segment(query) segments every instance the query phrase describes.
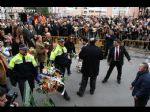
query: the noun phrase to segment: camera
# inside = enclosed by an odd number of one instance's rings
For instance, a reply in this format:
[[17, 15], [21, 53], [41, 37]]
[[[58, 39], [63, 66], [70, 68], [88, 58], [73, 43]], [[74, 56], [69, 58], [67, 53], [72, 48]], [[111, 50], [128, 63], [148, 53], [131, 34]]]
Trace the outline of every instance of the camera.
[[5, 107], [15, 107], [17, 106], [13, 104], [13, 103], [18, 96], [19, 95], [15, 92], [10, 90], [7, 94], [6, 97], [8, 101], [6, 102]]

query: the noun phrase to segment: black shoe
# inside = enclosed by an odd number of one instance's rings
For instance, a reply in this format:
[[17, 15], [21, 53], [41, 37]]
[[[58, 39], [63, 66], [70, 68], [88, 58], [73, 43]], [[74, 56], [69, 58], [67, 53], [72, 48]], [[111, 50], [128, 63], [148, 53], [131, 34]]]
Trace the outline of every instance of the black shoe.
[[92, 90], [90, 90], [90, 94], [93, 95], [94, 93], [94, 91]]
[[122, 82], [119, 80], [117, 80], [117, 83], [120, 84]]
[[64, 98], [66, 101], [70, 101], [70, 97], [68, 96], [64, 96]]
[[103, 80], [102, 83], [106, 83], [107, 81], [108, 80]]
[[77, 92], [77, 95], [81, 97], [84, 95], [79, 92]]
[[68, 76], [69, 76], [73, 73], [70, 72], [68, 72]]
[[66, 92], [64, 94], [64, 99], [68, 101], [70, 100], [70, 98]]

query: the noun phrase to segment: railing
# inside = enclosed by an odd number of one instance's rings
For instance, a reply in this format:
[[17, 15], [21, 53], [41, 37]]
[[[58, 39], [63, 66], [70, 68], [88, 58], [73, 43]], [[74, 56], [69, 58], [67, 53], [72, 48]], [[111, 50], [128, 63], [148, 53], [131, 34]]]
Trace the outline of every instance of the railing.
[[[120, 42], [127, 46], [132, 47], [139, 47], [137, 48], [146, 46], [148, 47], [150, 45], [150, 41], [136, 40], [132, 40], [126, 39]], [[58, 38], [59, 38], [63, 37], [65, 40], [70, 36], [51, 36], [53, 43], [57, 43], [58, 42]], [[96, 45], [100, 47], [100, 46], [104, 46], [105, 39], [97, 39], [96, 44]], [[76, 46], [80, 46], [79, 45], [81, 42], [81, 38], [74, 37], [73, 40]], [[43, 38], [45, 38], [44, 36]]]
[[127, 39], [123, 40], [123, 43], [128, 46], [133, 47], [137, 46], [135, 47], [141, 47], [148, 46], [150, 42], [150, 41], [136, 40], [130, 40]]

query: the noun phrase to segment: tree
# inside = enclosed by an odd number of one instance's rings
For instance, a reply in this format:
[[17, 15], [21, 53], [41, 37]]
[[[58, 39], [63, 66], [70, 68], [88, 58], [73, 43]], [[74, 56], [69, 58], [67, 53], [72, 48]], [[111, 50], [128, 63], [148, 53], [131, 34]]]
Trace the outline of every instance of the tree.
[[37, 12], [38, 12], [44, 15], [44, 16], [48, 16], [49, 14], [48, 7], [36, 7]]

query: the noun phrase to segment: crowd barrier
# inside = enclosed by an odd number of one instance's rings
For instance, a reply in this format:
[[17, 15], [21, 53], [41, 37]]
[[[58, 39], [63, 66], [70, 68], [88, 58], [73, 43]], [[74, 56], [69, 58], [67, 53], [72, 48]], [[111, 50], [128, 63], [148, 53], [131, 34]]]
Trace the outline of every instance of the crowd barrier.
[[150, 45], [150, 41], [136, 40], [132, 40], [126, 39], [124, 40], [123, 41], [124, 45], [131, 47], [142, 47]]
[[[126, 46], [133, 47], [139, 47], [137, 48], [141, 47], [148, 46], [150, 45], [150, 41], [138, 40], [133, 40], [125, 39], [122, 41], [120, 42]], [[59, 38], [63, 37], [65, 40], [70, 36], [51, 36], [53, 43], [57, 43], [58, 42], [58, 38]], [[104, 46], [105, 39], [97, 39], [96, 41], [96, 45], [100, 47]], [[76, 46], [80, 46], [79, 45], [81, 42], [81, 38], [77, 37], [74, 37], [73, 40]]]
[[[59, 38], [63, 37], [66, 41], [69, 36], [51, 36], [53, 43], [57, 43]], [[96, 45], [99, 46], [103, 46], [104, 44], [104, 39], [99, 39], [97, 40], [96, 41]], [[75, 44], [80, 44], [81, 38], [75, 37], [74, 36], [73, 40]], [[45, 36], [42, 37], [45, 38]]]

